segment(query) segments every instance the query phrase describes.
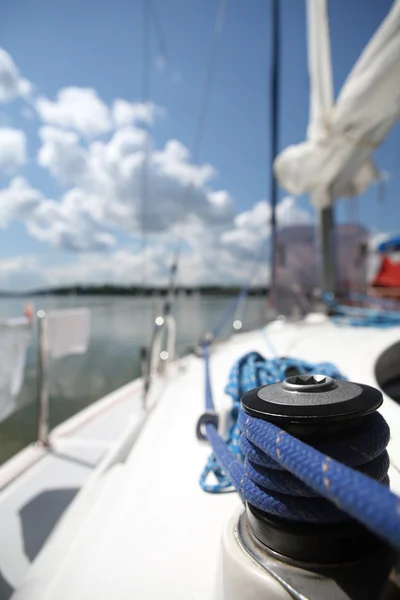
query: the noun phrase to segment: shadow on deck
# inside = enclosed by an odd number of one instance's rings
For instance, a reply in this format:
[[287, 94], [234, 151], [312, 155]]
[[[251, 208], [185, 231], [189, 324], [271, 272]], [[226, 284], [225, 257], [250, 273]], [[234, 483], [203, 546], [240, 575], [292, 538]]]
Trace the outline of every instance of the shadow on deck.
[[0, 600], [9, 600], [14, 591], [14, 590], [2, 575], [1, 571], [0, 574]]
[[25, 553], [31, 562], [34, 560], [57, 523], [61, 516], [77, 494], [80, 488], [67, 488], [63, 489], [48, 490], [39, 494], [35, 497], [20, 510], [20, 515]]
[[[79, 488], [67, 488], [61, 489], [48, 490], [39, 494], [27, 503], [23, 507], [19, 512], [20, 517], [24, 551], [30, 562], [33, 562], [64, 512], [71, 503], [79, 490]], [[9, 600], [15, 590], [0, 571], [0, 600]]]

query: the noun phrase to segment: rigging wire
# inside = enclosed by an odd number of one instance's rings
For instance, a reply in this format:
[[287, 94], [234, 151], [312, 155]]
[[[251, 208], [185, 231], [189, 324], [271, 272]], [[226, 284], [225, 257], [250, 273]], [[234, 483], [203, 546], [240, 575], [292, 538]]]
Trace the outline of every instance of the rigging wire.
[[273, 168], [273, 164], [278, 152], [278, 136], [279, 118], [278, 114], [279, 98], [279, 87], [280, 83], [279, 76], [280, 50], [279, 34], [280, 16], [280, 9], [279, 0], [273, 0], [272, 5], [272, 41], [271, 46], [272, 56], [270, 76], [270, 93], [271, 101], [270, 120], [271, 142], [271, 172], [270, 181], [271, 225], [271, 260], [270, 295], [272, 304], [277, 309], [276, 269], [277, 271], [276, 258], [277, 234], [277, 226], [276, 213], [278, 189], [277, 182]]
[[377, 182], [377, 193], [378, 215], [378, 226], [380, 231], [384, 231], [384, 223], [385, 209], [387, 205], [387, 191], [386, 178], [380, 173]]
[[[209, 57], [207, 63], [206, 74], [199, 114], [196, 123], [192, 148], [193, 164], [198, 164], [200, 157], [200, 151], [204, 133], [212, 92], [220, 46], [220, 42], [226, 20], [227, 6], [227, 0], [219, 0], [218, 8], [214, 26]], [[181, 253], [184, 239], [182, 229], [177, 235], [176, 244], [170, 269], [169, 284], [170, 289], [173, 290], [176, 284], [176, 280]], [[185, 193], [183, 195], [180, 211], [180, 220], [184, 222], [188, 208], [189, 202], [193, 189], [193, 183], [187, 185]]]
[[[270, 120], [270, 176], [269, 180], [270, 184], [269, 195], [270, 195], [271, 213], [270, 221], [271, 229], [271, 251], [270, 266], [271, 270], [270, 281], [270, 301], [273, 307], [277, 308], [277, 291], [276, 282], [277, 260], [277, 245], [278, 241], [277, 232], [277, 223], [276, 212], [278, 197], [278, 189], [276, 177], [274, 176], [273, 164], [278, 152], [279, 124], [279, 116], [278, 112], [280, 81], [279, 75], [280, 61], [280, 38], [279, 34], [280, 18], [280, 9], [279, 0], [272, 0], [271, 37], [271, 52], [272, 58], [269, 73]], [[264, 241], [261, 239], [258, 255], [256, 262], [256, 271], [249, 278], [247, 284], [243, 288], [249, 290], [252, 281], [261, 265], [261, 261], [263, 253]], [[237, 306], [236, 314], [243, 303], [243, 319], [246, 310], [247, 294], [244, 294]]]
[[[277, 259], [276, 255], [277, 239], [277, 226], [276, 211], [278, 191], [277, 181], [274, 175], [273, 164], [278, 151], [278, 142], [279, 124], [278, 113], [279, 91], [280, 42], [279, 37], [280, 11], [279, 0], [272, 0], [272, 12], [271, 27], [272, 35], [271, 50], [272, 58], [269, 73], [270, 121], [271, 144], [270, 171], [270, 190], [271, 216], [270, 220], [271, 228], [271, 273], [270, 296], [276, 309], [277, 301], [276, 278]], [[245, 315], [248, 291], [261, 265], [261, 259], [263, 254], [265, 241], [261, 239], [254, 272], [248, 278], [247, 282], [237, 296], [228, 307], [226, 311], [212, 331], [212, 335], [207, 336], [207, 344], [211, 345], [217, 336], [216, 332], [220, 331], [226, 323], [233, 310], [235, 314], [235, 322], [239, 324], [238, 329], [242, 327], [242, 320], [237, 318], [238, 311], [242, 308], [243, 319]]]
[[[142, 277], [142, 288], [144, 292], [146, 286], [148, 277], [147, 266], [148, 243], [147, 224], [147, 219], [149, 199], [149, 177], [150, 141], [149, 126], [147, 125], [144, 138], [141, 186], [141, 207], [140, 211], [141, 233]], [[142, 101], [144, 106], [148, 106], [150, 97], [150, 55], [151, 33], [151, 0], [143, 0], [142, 21]], [[142, 344], [140, 350], [140, 359], [143, 376], [143, 406], [150, 384], [150, 373], [148, 357], [146, 327], [146, 322], [141, 323], [141, 330]]]
[[[148, 240], [146, 219], [149, 200], [149, 174], [150, 142], [149, 129], [147, 125], [145, 133], [145, 138], [143, 146], [143, 158], [141, 174], [141, 190], [140, 194], [141, 200], [140, 211], [141, 245], [140, 252], [142, 255], [142, 287], [145, 288], [147, 281], [147, 258]], [[145, 106], [148, 106], [150, 95], [150, 45], [151, 23], [151, 0], [143, 0], [142, 46], [142, 101]]]

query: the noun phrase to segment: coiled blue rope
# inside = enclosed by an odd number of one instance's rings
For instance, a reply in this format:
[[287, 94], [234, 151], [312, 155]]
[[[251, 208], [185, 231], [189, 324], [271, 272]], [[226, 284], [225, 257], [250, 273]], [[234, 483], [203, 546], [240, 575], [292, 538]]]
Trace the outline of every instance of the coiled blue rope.
[[[242, 498], [258, 508], [270, 514], [297, 521], [328, 522], [339, 522], [352, 517], [400, 550], [400, 499], [389, 491], [387, 473], [389, 462], [387, 453], [385, 449], [389, 439], [389, 427], [378, 412], [365, 417], [358, 428], [342, 433], [336, 441], [320, 440], [312, 447], [270, 423], [249, 416], [239, 408], [240, 397], [247, 390], [284, 379], [287, 366], [295, 366], [302, 372], [317, 372], [336, 377], [340, 376], [334, 366], [326, 363], [314, 365], [293, 359], [278, 359], [264, 360], [257, 352], [243, 356], [233, 368], [227, 389], [233, 400], [233, 417], [237, 413], [237, 421], [232, 420], [227, 442], [220, 437], [215, 426], [208, 423], [205, 428], [206, 434], [214, 452], [201, 477], [203, 490], [215, 492], [235, 488]], [[205, 482], [212, 471], [216, 475], [217, 483], [213, 486]]]
[[[286, 371], [291, 368], [303, 373], [318, 373], [340, 379], [344, 379], [341, 374], [331, 363], [321, 363], [315, 364], [293, 358], [277, 358], [266, 360], [259, 353], [253, 352], [242, 357], [233, 367], [225, 391], [232, 398], [232, 406], [229, 417], [228, 432], [225, 442], [231, 452], [243, 461], [243, 455], [239, 446], [240, 431], [238, 421], [241, 396], [247, 391], [259, 386], [282, 381], [286, 376]], [[229, 479], [221, 470], [214, 452], [210, 457], [200, 477], [200, 485], [206, 492], [213, 493], [230, 492], [235, 490]], [[206, 411], [214, 410], [211, 387], [209, 348], [207, 344], [202, 345], [205, 373], [205, 397]], [[215, 483], [210, 482], [210, 475], [214, 475]]]

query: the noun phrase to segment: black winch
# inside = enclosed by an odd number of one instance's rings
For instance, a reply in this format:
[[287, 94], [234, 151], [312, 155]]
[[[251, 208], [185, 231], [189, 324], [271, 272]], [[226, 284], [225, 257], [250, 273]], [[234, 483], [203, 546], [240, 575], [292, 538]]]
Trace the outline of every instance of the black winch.
[[383, 399], [380, 391], [368, 385], [354, 383], [343, 380], [336, 380], [329, 376], [313, 374], [314, 375], [293, 375], [282, 382], [257, 388], [244, 394], [241, 401], [243, 408], [247, 414], [273, 423], [281, 427], [288, 432], [302, 437], [317, 434], [326, 436], [345, 428], [355, 425], [357, 420], [375, 411], [381, 406]]
[[[358, 427], [362, 419], [379, 408], [383, 400], [381, 392], [370, 386], [332, 378], [324, 375], [302, 375], [297, 374], [289, 377], [282, 382], [254, 389], [242, 396], [242, 407], [248, 415], [270, 422], [312, 446], [320, 440], [329, 438], [333, 440], [345, 430]], [[394, 554], [388, 545], [379, 539], [362, 525], [350, 518], [340, 523], [326, 523], [298, 522], [273, 516], [247, 503], [246, 512], [250, 533], [264, 546], [266, 551], [280, 561], [301, 566], [313, 564], [316, 572], [322, 573], [327, 567], [331, 577], [337, 568], [339, 574], [348, 573], [348, 565], [354, 563], [360, 570], [360, 564], [375, 557], [380, 566], [379, 572], [374, 575], [380, 582], [377, 589], [381, 588], [393, 561]]]

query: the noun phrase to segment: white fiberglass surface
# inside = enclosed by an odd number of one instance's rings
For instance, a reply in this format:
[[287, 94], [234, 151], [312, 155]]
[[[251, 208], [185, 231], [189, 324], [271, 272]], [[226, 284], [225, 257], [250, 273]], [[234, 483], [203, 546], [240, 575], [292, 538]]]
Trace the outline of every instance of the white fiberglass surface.
[[72, 502], [99, 462], [118, 438], [125, 427], [130, 415], [136, 411], [140, 405], [140, 398], [135, 389], [140, 390], [136, 384], [131, 384], [97, 403], [53, 432], [51, 439], [51, 447], [47, 449], [31, 446], [0, 468], [0, 486], [5, 486], [0, 491], [0, 528], [2, 539], [8, 542], [0, 544], [0, 600], [8, 600], [13, 590], [21, 585], [32, 563], [35, 559], [63, 513]]
[[[211, 495], [204, 493], [198, 485], [199, 476], [209, 453], [209, 448], [196, 440], [194, 432], [197, 418], [203, 410], [203, 366], [200, 359], [191, 359], [186, 370], [175, 374], [160, 402], [154, 410], [125, 463], [110, 470], [102, 493], [96, 499], [67, 546], [60, 549], [56, 534], [38, 558], [24, 586], [15, 598], [34, 600], [104, 599], [114, 597], [123, 600], [133, 597], [147, 599], [162, 597], [180, 599], [192, 598], [198, 600], [218, 598], [216, 587], [220, 554], [220, 538], [223, 525], [239, 502], [235, 494]], [[290, 355], [312, 361], [332, 361], [351, 379], [375, 385], [373, 367], [378, 354], [400, 336], [399, 330], [383, 330], [339, 328], [325, 320], [309, 320], [300, 324], [273, 324], [265, 330], [242, 335], [215, 349], [211, 361], [213, 387], [216, 401], [221, 402], [226, 381], [232, 364], [246, 351], [255, 350], [271, 357], [271, 343], [280, 355]], [[398, 411], [398, 406], [387, 399], [383, 411], [393, 429]], [[398, 491], [398, 478], [396, 474], [392, 482]], [[68, 513], [61, 524], [68, 528]], [[396, 446], [392, 445], [391, 450], [396, 461]], [[62, 552], [62, 561], [56, 560]]]

